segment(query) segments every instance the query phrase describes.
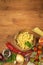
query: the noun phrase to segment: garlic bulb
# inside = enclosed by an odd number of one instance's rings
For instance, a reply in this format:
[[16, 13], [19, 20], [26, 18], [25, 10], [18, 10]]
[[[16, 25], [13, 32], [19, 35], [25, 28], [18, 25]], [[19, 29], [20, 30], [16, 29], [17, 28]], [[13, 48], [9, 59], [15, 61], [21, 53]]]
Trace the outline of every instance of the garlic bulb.
[[17, 62], [22, 63], [24, 62], [24, 57], [22, 55], [18, 54], [17, 53], [16, 60]]
[[16, 64], [16, 61], [14, 61], [14, 64]]

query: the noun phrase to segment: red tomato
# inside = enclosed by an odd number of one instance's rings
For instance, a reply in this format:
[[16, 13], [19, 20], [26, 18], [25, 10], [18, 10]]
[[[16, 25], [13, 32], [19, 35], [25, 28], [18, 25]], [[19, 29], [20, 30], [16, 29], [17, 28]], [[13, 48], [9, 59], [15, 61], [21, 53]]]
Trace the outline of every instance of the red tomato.
[[42, 46], [40, 45], [38, 45], [38, 49], [42, 49]]
[[35, 56], [35, 61], [38, 61], [39, 59], [38, 55]]
[[40, 38], [39, 40], [39, 44], [43, 46], [43, 38]]
[[37, 47], [34, 47], [34, 51], [37, 51]]
[[40, 50], [37, 51], [38, 55], [39, 55], [43, 52]]

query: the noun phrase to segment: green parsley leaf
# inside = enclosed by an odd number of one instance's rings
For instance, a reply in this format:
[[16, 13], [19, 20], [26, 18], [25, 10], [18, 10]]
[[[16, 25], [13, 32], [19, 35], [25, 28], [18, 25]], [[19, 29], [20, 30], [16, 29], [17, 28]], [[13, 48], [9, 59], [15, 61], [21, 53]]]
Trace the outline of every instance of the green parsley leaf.
[[30, 48], [34, 47], [33, 46], [28, 40], [26, 43], [25, 41], [25, 45], [26, 45]]

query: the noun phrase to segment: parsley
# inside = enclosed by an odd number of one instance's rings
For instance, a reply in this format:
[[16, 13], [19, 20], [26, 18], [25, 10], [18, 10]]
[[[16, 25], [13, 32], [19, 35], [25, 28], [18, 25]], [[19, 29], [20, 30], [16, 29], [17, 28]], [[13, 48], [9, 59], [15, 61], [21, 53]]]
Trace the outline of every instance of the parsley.
[[16, 60], [16, 54], [12, 53], [12, 55], [5, 61], [8, 62], [12, 62]]
[[33, 46], [28, 40], [26, 43], [25, 41], [25, 45], [26, 45], [30, 48], [34, 47]]

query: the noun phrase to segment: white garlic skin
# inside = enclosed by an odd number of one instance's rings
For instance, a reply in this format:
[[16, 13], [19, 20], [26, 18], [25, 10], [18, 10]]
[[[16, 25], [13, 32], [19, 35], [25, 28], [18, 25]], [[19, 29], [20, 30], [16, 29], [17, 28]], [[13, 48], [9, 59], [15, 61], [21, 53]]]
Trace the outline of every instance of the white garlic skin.
[[17, 53], [16, 60], [17, 62], [22, 63], [24, 62], [24, 57], [22, 55], [18, 54]]

